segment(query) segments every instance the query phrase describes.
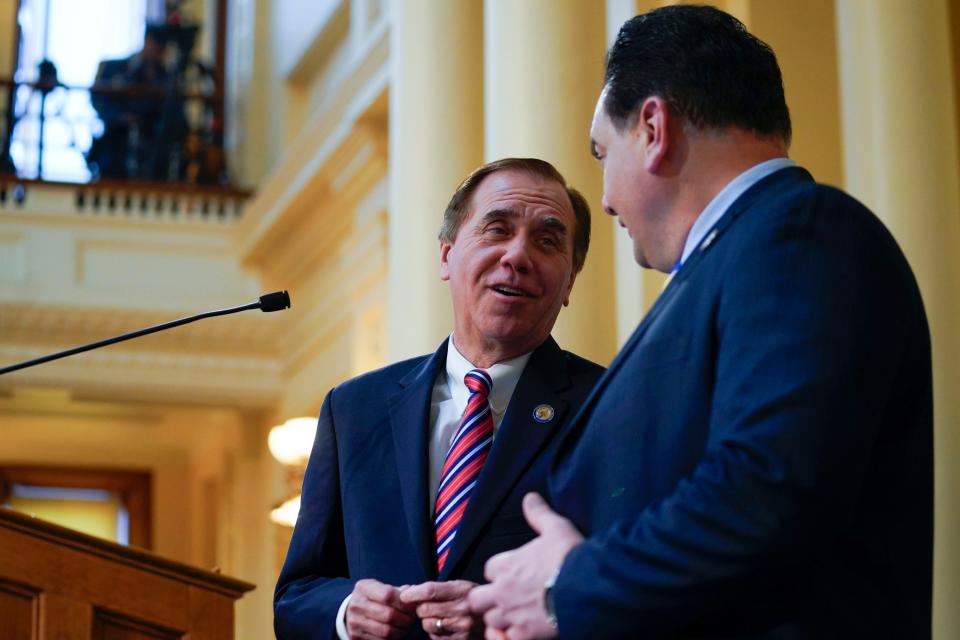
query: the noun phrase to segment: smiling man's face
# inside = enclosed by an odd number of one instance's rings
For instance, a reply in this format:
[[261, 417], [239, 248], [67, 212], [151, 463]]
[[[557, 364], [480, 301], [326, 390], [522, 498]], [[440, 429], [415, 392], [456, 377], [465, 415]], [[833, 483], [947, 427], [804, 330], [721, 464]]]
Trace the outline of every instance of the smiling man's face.
[[534, 349], [548, 337], [562, 306], [568, 302], [575, 277], [573, 266], [573, 241], [576, 223], [569, 196], [561, 184], [517, 171], [497, 171], [483, 179], [472, 196], [469, 215], [460, 227], [452, 243], [441, 242], [441, 279], [449, 281], [454, 311], [454, 340], [459, 350], [477, 366], [485, 366], [483, 354], [496, 354], [497, 359], [507, 359]]

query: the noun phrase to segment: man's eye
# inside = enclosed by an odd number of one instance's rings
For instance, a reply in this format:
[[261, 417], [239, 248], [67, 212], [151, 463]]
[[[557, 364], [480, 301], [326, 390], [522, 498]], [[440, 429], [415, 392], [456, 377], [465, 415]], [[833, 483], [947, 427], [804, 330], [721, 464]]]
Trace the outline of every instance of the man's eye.
[[506, 228], [501, 226], [491, 226], [486, 228], [486, 233], [494, 235], [506, 235], [508, 232]]
[[549, 237], [542, 237], [539, 242], [545, 246], [552, 247], [556, 247], [560, 245], [555, 238]]

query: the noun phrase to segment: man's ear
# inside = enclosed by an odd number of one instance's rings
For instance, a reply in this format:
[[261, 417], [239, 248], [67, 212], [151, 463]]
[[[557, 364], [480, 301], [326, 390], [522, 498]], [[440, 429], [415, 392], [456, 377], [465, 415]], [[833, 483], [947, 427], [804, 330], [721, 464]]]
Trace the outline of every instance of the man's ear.
[[452, 244], [442, 241], [440, 243], [440, 279], [443, 281], [449, 281], [450, 277], [450, 272], [448, 260], [448, 256], [449, 252], [452, 247]]
[[570, 295], [578, 272], [572, 271], [563, 302], [563, 306], [569, 306], [570, 299]]
[[655, 173], [660, 169], [670, 149], [670, 128], [674, 126], [674, 121], [671, 115], [666, 101], [661, 96], [651, 96], [646, 98], [640, 108], [633, 133], [643, 148], [644, 165], [647, 171]]

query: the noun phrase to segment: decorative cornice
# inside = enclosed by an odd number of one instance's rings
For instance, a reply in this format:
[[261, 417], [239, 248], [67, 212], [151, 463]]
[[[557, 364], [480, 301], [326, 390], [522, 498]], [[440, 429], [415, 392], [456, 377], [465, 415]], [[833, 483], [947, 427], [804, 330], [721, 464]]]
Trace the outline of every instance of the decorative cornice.
[[[304, 230], [309, 230], [309, 237], [318, 240], [337, 232], [342, 223], [344, 208], [372, 187], [387, 171], [386, 89], [388, 84], [389, 29], [383, 29], [370, 39], [365, 48], [355, 59], [353, 70], [336, 90], [330, 102], [322, 105], [280, 164], [261, 186], [258, 195], [250, 202], [236, 231], [236, 248], [243, 264], [258, 269], [266, 263], [274, 263], [278, 256], [291, 258], [302, 264], [309, 257], [289, 250], [291, 239], [304, 237]], [[313, 248], [305, 247], [314, 254], [320, 253]], [[275, 251], [282, 244], [283, 252]]]
[[[0, 391], [22, 386], [55, 387], [69, 388], [76, 397], [126, 401], [269, 408], [277, 402], [283, 387], [280, 364], [274, 359], [238, 356], [130, 351], [106, 348], [8, 374], [0, 378]], [[5, 361], [20, 361], [43, 355], [43, 348], [0, 345], [0, 357]]]

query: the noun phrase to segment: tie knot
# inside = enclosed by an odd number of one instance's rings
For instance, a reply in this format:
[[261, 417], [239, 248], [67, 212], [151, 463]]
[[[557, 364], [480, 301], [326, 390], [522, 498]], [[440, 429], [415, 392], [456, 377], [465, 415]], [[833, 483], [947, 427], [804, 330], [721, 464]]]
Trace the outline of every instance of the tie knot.
[[473, 369], [466, 374], [464, 380], [465, 385], [472, 393], [479, 394], [485, 397], [488, 396], [492, 387], [492, 380], [489, 373], [482, 369]]

